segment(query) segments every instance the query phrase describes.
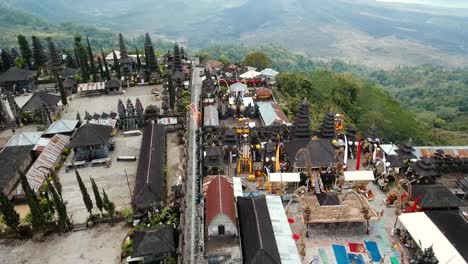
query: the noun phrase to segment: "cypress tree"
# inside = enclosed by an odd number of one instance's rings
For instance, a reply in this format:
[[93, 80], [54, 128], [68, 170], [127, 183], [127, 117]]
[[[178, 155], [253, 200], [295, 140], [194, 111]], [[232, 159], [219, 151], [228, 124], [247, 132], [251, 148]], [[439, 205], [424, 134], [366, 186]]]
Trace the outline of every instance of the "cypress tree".
[[56, 210], [59, 218], [59, 224], [64, 231], [67, 232], [70, 230], [71, 223], [70, 222], [67, 213], [66, 206], [63, 201], [63, 200], [59, 195], [56, 188], [55, 184], [56, 182], [53, 183], [49, 180], [48, 179], [49, 191], [51, 192]]
[[56, 77], [58, 85], [60, 95], [61, 99], [62, 105], [65, 105], [64, 106], [68, 104], [67, 99], [67, 95], [64, 88], [62, 81], [58, 73], [56, 73]]
[[101, 47], [101, 52], [103, 59], [104, 66], [105, 70], [106, 79], [109, 81], [111, 78], [110, 72], [109, 71], [109, 67], [107, 62], [106, 57]]
[[54, 73], [55, 72], [56, 72], [61, 63], [61, 56], [58, 51], [52, 39], [52, 38], [49, 37], [47, 40], [48, 42], [48, 49], [49, 61], [49, 65]]
[[14, 61], [9, 52], [5, 50], [2, 50], [1, 53], [0, 58], [1, 56], [1, 62], [3, 70], [3, 71], [7, 71], [9, 68], [14, 66]]
[[92, 183], [92, 187], [95, 199], [96, 205], [102, 214], [103, 206], [103, 201], [99, 192], [99, 190], [93, 178], [90, 177], [91, 183]]
[[13, 205], [5, 194], [1, 191], [0, 192], [0, 210], [3, 216], [6, 225], [12, 229], [18, 234], [18, 226], [20, 222], [20, 217], [18, 213], [15, 210]]
[[62, 186], [60, 181], [55, 171], [51, 171], [50, 175], [54, 183], [55, 188], [56, 186], [56, 190], [57, 190], [59, 195], [62, 196]]
[[30, 186], [27, 179], [25, 174], [21, 171], [17, 172], [20, 173], [21, 185], [27, 199], [27, 201], [32, 217], [32, 226], [33, 230], [37, 230], [43, 226], [46, 222], [45, 214], [44, 213], [41, 209], [38, 198]]
[[41, 42], [39, 38], [35, 36], [32, 36], [32, 56], [34, 63], [34, 65], [37, 69], [38, 68], [46, 66], [47, 60], [47, 58], [44, 52], [44, 49]]
[[89, 214], [92, 214], [92, 210], [93, 206], [92, 201], [82, 180], [79, 174], [78, 169], [77, 171], [75, 167], [75, 172], [76, 176], [79, 186], [80, 190], [82, 194], [83, 200]]
[[137, 47], [136, 49], [135, 47], [137, 59], [137, 67], [138, 73], [141, 69], [141, 61]]
[[104, 189], [102, 189], [103, 201], [103, 206], [105, 209], [113, 219], [115, 211], [115, 206], [113, 202], [110, 201]]
[[63, 51], [66, 56], [65, 63], [66, 67], [72, 68], [76, 68], [77, 66], [75, 62], [75, 60], [70, 51], [66, 50]]
[[32, 51], [31, 50], [29, 44], [27, 40], [24, 36], [20, 34], [17, 37], [18, 44], [20, 49], [21, 55], [23, 58], [29, 69], [31, 68]]
[[78, 59], [79, 59], [79, 63], [83, 82], [88, 82], [90, 78], [89, 67], [87, 60], [88, 60], [87, 55], [87, 53], [84, 47], [81, 43], [81, 37], [80, 35], [76, 35], [74, 39], [75, 43], [75, 47]]
[[145, 47], [145, 52], [147, 67], [151, 72], [155, 72], [160, 73], [160, 71], [159, 64], [155, 55], [154, 49], [149, 33], [146, 33], [145, 38], [145, 42], [144, 49]]
[[120, 79], [121, 79], [121, 74], [119, 62], [116, 55], [115, 51], [113, 49], [113, 58], [114, 70], [116, 73], [117, 78]]
[[105, 72], [103, 71], [103, 67], [101, 58], [99, 56], [98, 58], [98, 64], [99, 72], [101, 79], [106, 79]]
[[88, 56], [89, 58], [91, 71], [93, 83], [97, 81], [97, 73], [96, 66], [94, 62], [94, 58], [90, 44], [89, 39], [87, 36], [87, 42], [88, 48], [87, 46], [88, 52]]
[[173, 82], [171, 73], [168, 73], [168, 86], [169, 98], [170, 108], [173, 109], [174, 109], [175, 103], [175, 87]]

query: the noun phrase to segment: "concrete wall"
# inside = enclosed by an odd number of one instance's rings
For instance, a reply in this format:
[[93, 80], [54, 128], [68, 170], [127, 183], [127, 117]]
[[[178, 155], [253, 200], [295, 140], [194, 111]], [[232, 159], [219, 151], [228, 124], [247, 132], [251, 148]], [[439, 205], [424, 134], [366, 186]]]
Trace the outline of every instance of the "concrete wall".
[[225, 229], [225, 236], [235, 236], [238, 234], [237, 231], [236, 226], [227, 215], [223, 214], [218, 214], [211, 222], [208, 226], [207, 230], [208, 232], [208, 236], [218, 236], [218, 226], [220, 225], [224, 225]]

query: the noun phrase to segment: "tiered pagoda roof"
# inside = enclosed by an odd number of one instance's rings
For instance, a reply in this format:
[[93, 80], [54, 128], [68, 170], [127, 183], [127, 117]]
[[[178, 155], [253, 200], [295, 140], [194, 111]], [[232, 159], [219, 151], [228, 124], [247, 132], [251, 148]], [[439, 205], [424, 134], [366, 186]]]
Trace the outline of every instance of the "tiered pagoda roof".
[[410, 139], [410, 141], [398, 144], [397, 145], [398, 149], [396, 150], [395, 151], [402, 160], [407, 160], [414, 159], [418, 158], [413, 154], [415, 151], [415, 150], [412, 146], [412, 142]]
[[422, 157], [421, 160], [419, 160], [415, 163], [411, 165], [411, 167], [416, 174], [421, 177], [433, 177], [438, 176], [437, 167], [435, 161], [431, 158], [426, 157]]
[[323, 138], [334, 138], [335, 136], [335, 127], [334, 120], [335, 114], [332, 112], [328, 112], [326, 116], [325, 117], [320, 129], [320, 136]]
[[308, 138], [311, 136], [312, 132], [310, 126], [310, 114], [308, 102], [304, 100], [301, 104], [295, 118], [293, 126], [294, 126], [294, 137], [299, 138]]
[[380, 141], [380, 137], [379, 139], [377, 128], [375, 126], [371, 126], [368, 130], [366, 134], [366, 137], [370, 143], [379, 143]]

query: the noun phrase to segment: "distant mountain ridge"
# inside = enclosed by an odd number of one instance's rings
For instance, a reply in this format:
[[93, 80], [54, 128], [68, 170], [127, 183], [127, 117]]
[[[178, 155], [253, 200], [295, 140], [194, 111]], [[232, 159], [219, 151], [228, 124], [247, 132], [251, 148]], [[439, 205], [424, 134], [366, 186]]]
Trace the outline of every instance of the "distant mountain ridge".
[[372, 0], [243, 0], [117, 0], [98, 1], [84, 0], [80, 1], [66, 0], [4, 0], [6, 4], [54, 22], [62, 22], [67, 21], [96, 26], [135, 35], [145, 32], [167, 36], [191, 47], [202, 48], [213, 44], [226, 43], [254, 45], [271, 43], [322, 60], [339, 59], [352, 63], [388, 69], [401, 65], [435, 64], [458, 67], [466, 65], [468, 61], [468, 11], [429, 7], [377, 2]]

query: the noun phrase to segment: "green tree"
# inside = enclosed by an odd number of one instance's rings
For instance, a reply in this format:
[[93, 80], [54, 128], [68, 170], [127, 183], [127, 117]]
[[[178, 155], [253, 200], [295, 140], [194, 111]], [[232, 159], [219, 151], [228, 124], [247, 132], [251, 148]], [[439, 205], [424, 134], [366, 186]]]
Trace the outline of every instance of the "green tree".
[[92, 77], [92, 81], [95, 82], [97, 81], [97, 75], [96, 66], [94, 60], [94, 58], [91, 47], [88, 36], [87, 39], [87, 45], [88, 57], [91, 70]]
[[15, 66], [18, 68], [24, 69], [27, 66], [22, 57], [17, 57], [14, 62]]
[[106, 79], [106, 77], [105, 73], [103, 69], [102, 60], [99, 56], [98, 59], [98, 66], [99, 74], [101, 78], [102, 79]]
[[57, 71], [56, 76], [56, 78], [58, 85], [60, 95], [61, 99], [62, 105], [65, 105], [64, 106], [68, 104], [67, 99], [67, 95], [63, 85], [62, 80]]
[[20, 34], [20, 35], [17, 36], [18, 44], [20, 49], [21, 55], [28, 67], [29, 68], [31, 68], [32, 51], [31, 50], [28, 42], [25, 36], [24, 36]]
[[46, 222], [46, 218], [44, 213], [41, 209], [40, 204], [39, 206], [39, 201], [35, 193], [29, 184], [26, 175], [21, 171], [17, 171], [20, 175], [21, 185], [26, 197], [32, 217], [32, 222], [31, 222], [33, 230], [39, 230]]
[[13, 205], [6, 195], [2, 192], [0, 190], [0, 210], [3, 216], [6, 225], [12, 229], [18, 234], [18, 226], [20, 222], [20, 217], [18, 213], [15, 210]]
[[103, 201], [99, 192], [99, 191], [98, 187], [93, 178], [90, 177], [90, 180], [92, 184], [93, 194], [94, 192], [95, 201], [96, 205], [102, 214], [103, 206]]
[[70, 231], [71, 224], [69, 219], [68, 216], [65, 203], [63, 201], [62, 197], [58, 194], [57, 189], [55, 185], [56, 183], [55, 181], [53, 182], [48, 178], [49, 191], [51, 192], [56, 210], [59, 218], [59, 224], [62, 229], [66, 232]]
[[105, 54], [102, 49], [101, 47], [101, 52], [103, 59], [104, 66], [105, 70], [105, 78], [109, 81], [111, 78], [110, 71], [109, 73], [109, 68], [106, 58]]
[[14, 66], [14, 61], [11, 55], [8, 51], [4, 50], [2, 50], [1, 53], [0, 58], [1, 56], [1, 62], [3, 71], [7, 71], [10, 67]]
[[92, 214], [92, 212], [93, 204], [91, 199], [86, 188], [77, 169], [75, 167], [74, 171], [75, 170], [76, 177], [79, 185], [80, 190], [82, 194], [83, 201], [90, 215]]
[[145, 52], [145, 56], [147, 67], [147, 71], [148, 69], [151, 73], [152, 72], [160, 73], [160, 69], [159, 64], [157, 60], [151, 38], [148, 32], [145, 35], [145, 42], [144, 46]]
[[141, 69], [141, 61], [139, 53], [137, 48], [135, 48], [137, 59], [137, 67], [138, 73]]
[[113, 49], [113, 69], [115, 72], [118, 79], [121, 79], [121, 76], [120, 65], [115, 52]]
[[47, 38], [48, 43], [48, 47], [49, 63], [48, 63], [51, 68], [53, 73], [56, 73], [58, 69], [58, 68], [61, 64], [62, 60], [61, 56], [58, 51], [54, 43], [51, 37]]
[[108, 213], [113, 219], [115, 212], [115, 207], [114, 203], [110, 201], [104, 189], [102, 189], [103, 205], [103, 206]]
[[231, 63], [228, 58], [224, 55], [223, 55], [219, 57], [218, 60], [219, 61], [226, 67], [230, 65]]
[[44, 49], [41, 42], [39, 38], [35, 36], [32, 36], [32, 56], [34, 63], [35, 68], [38, 68], [45, 67], [47, 62], [47, 58], [45, 54]]
[[272, 63], [270, 59], [265, 53], [257, 51], [249, 54], [244, 58], [244, 65], [246, 66], [250, 66], [255, 67], [259, 70], [263, 70], [263, 69], [271, 67]]
[[81, 35], [77, 34], [74, 38], [74, 46], [77, 59], [80, 68], [82, 80], [84, 82], [88, 82], [90, 79], [90, 73], [88, 61], [87, 54], [85, 47], [82, 45], [81, 40], [82, 40]]

